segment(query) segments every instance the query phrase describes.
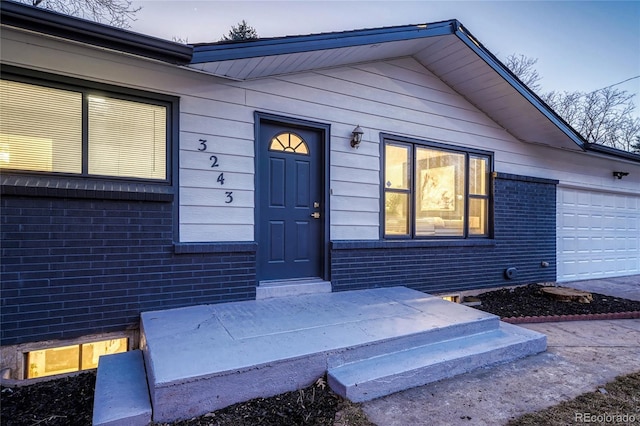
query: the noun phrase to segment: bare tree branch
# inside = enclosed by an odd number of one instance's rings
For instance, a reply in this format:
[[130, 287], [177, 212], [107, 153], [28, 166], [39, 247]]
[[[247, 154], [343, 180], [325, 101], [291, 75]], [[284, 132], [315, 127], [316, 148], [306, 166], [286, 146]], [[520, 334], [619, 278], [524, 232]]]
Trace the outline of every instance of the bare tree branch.
[[135, 20], [135, 15], [142, 7], [133, 8], [131, 0], [17, 0], [23, 3], [30, 3], [35, 6], [86, 19], [114, 26], [120, 28], [130, 28], [130, 22]]
[[[587, 93], [578, 91], [572, 92], [561, 92], [555, 91], [544, 93], [539, 97], [589, 142], [608, 146], [619, 149], [630, 151], [640, 142], [640, 119], [632, 117], [635, 107], [633, 103], [634, 94], [614, 88], [615, 84]], [[523, 82], [533, 89], [539, 89], [537, 82], [541, 79], [533, 67], [538, 60], [528, 58], [523, 55], [510, 55], [507, 59], [506, 64]]]
[[541, 88], [539, 82], [541, 78], [534, 66], [537, 63], [538, 59], [529, 58], [524, 55], [512, 54], [506, 57], [505, 65], [526, 85], [533, 91], [537, 91]]

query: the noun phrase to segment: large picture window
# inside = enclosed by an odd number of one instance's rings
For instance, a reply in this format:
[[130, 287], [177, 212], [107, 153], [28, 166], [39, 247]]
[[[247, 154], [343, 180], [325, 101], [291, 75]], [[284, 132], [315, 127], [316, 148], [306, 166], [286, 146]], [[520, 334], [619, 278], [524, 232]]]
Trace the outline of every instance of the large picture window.
[[384, 236], [390, 238], [396, 237], [413, 238], [448, 237], [462, 238], [475, 237], [488, 237], [490, 233], [490, 175], [492, 164], [492, 157], [490, 153], [478, 151], [468, 151], [442, 145], [398, 138], [384, 138]]
[[95, 91], [81, 87], [58, 85], [47, 86], [25, 81], [15, 81], [2, 79], [0, 86], [0, 169], [22, 171], [60, 173], [94, 176], [168, 181], [167, 152], [169, 131], [168, 126], [170, 107], [168, 103], [102, 91]]

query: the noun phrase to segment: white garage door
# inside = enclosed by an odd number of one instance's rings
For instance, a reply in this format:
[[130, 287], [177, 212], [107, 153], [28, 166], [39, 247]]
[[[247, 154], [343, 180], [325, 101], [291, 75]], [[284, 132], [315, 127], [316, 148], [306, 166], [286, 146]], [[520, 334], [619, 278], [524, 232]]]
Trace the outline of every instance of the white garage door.
[[557, 254], [558, 268], [557, 273], [558, 281], [567, 281], [640, 274], [640, 196], [615, 194], [559, 187], [557, 195]]

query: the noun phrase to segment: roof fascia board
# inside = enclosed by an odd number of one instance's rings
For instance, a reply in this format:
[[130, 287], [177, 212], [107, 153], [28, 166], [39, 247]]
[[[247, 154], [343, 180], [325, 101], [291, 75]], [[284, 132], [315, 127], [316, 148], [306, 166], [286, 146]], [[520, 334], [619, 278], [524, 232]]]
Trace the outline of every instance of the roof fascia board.
[[102, 24], [46, 10], [40, 8], [5, 0], [1, 0], [0, 6], [2, 25], [18, 28], [80, 42], [175, 64], [186, 64], [191, 60], [193, 51], [192, 47], [178, 43], [144, 35]]
[[559, 116], [543, 101], [534, 93], [490, 52], [467, 30], [462, 25], [458, 24], [454, 34], [469, 47], [495, 71], [502, 77], [527, 100], [583, 150], [586, 150], [586, 141], [567, 123]]
[[628, 160], [635, 162], [640, 163], [640, 155], [632, 152], [625, 151], [611, 147], [603, 145], [591, 143], [586, 143], [585, 148], [589, 151], [597, 152], [603, 154]]
[[367, 30], [360, 30], [337, 33], [328, 33], [315, 35], [295, 36], [231, 43], [199, 45], [194, 45], [194, 56], [191, 64], [241, 59], [324, 50], [375, 44], [388, 42], [409, 40], [436, 36], [453, 34], [457, 21], [451, 20], [432, 24], [415, 25]]

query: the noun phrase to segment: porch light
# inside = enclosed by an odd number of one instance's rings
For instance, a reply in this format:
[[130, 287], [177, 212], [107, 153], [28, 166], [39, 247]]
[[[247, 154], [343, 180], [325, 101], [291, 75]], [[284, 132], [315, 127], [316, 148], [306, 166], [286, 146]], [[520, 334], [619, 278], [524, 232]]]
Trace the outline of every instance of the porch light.
[[352, 138], [350, 143], [352, 148], [358, 148], [358, 147], [362, 140], [363, 132], [362, 128], [358, 125], [352, 132]]
[[615, 171], [613, 171], [613, 176], [617, 178], [617, 179], [621, 179], [625, 176], [629, 175], [629, 172]]

